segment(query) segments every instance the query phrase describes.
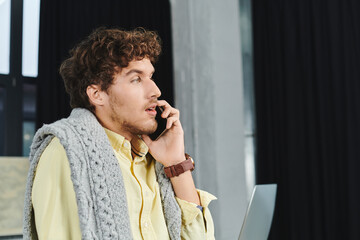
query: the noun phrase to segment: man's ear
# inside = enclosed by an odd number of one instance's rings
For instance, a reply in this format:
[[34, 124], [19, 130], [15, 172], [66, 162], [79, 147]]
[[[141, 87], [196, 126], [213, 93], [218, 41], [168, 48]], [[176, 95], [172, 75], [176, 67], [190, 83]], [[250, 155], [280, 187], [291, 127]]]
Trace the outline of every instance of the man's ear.
[[103, 90], [102, 92], [100, 85], [98, 85], [92, 84], [87, 87], [86, 92], [88, 96], [90, 103], [95, 106], [102, 106], [104, 103], [105, 98], [104, 94], [106, 94]]

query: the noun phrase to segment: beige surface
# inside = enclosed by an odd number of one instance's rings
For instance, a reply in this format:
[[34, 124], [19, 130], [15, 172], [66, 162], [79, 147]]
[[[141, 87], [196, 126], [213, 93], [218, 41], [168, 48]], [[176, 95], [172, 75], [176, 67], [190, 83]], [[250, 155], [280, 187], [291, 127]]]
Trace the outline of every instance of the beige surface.
[[0, 236], [9, 235], [15, 235], [22, 234], [22, 223], [23, 209], [25, 190], [27, 175], [28, 170], [29, 166], [28, 158], [22, 157], [0, 157]]

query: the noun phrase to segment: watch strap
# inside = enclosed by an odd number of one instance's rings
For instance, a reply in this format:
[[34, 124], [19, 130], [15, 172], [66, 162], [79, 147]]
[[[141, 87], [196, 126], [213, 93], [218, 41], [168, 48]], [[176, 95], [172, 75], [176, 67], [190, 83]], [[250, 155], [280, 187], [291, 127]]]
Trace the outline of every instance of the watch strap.
[[167, 167], [164, 168], [164, 171], [167, 177], [170, 178], [178, 176], [183, 173], [189, 170], [194, 170], [194, 162], [191, 157], [187, 154], [185, 154], [186, 158], [186, 160], [178, 164]]

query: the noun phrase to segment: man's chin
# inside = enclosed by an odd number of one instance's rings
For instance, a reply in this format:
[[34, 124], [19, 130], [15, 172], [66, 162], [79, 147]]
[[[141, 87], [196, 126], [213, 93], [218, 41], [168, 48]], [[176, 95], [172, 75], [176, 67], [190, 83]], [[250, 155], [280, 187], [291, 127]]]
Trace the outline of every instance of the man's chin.
[[143, 127], [143, 129], [139, 129], [137, 133], [137, 135], [149, 135], [155, 132], [157, 128], [157, 122], [156, 125], [154, 125], [144, 129]]
[[150, 129], [142, 134], [147, 135], [148, 135], [152, 134], [156, 132], [157, 127], [155, 128]]
[[159, 124], [155, 121], [153, 125], [149, 127], [149, 128], [146, 134], [147, 135], [154, 133], [157, 129], [158, 125]]

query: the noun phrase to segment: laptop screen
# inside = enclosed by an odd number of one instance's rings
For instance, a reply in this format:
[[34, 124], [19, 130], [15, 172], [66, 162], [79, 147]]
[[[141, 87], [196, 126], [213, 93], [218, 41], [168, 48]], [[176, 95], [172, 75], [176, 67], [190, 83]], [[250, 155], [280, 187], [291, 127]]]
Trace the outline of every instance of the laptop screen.
[[263, 185], [256, 185], [254, 188], [243, 223], [239, 238], [239, 240], [267, 240], [272, 221], [274, 211], [276, 195], [277, 185], [275, 184], [265, 184]]

